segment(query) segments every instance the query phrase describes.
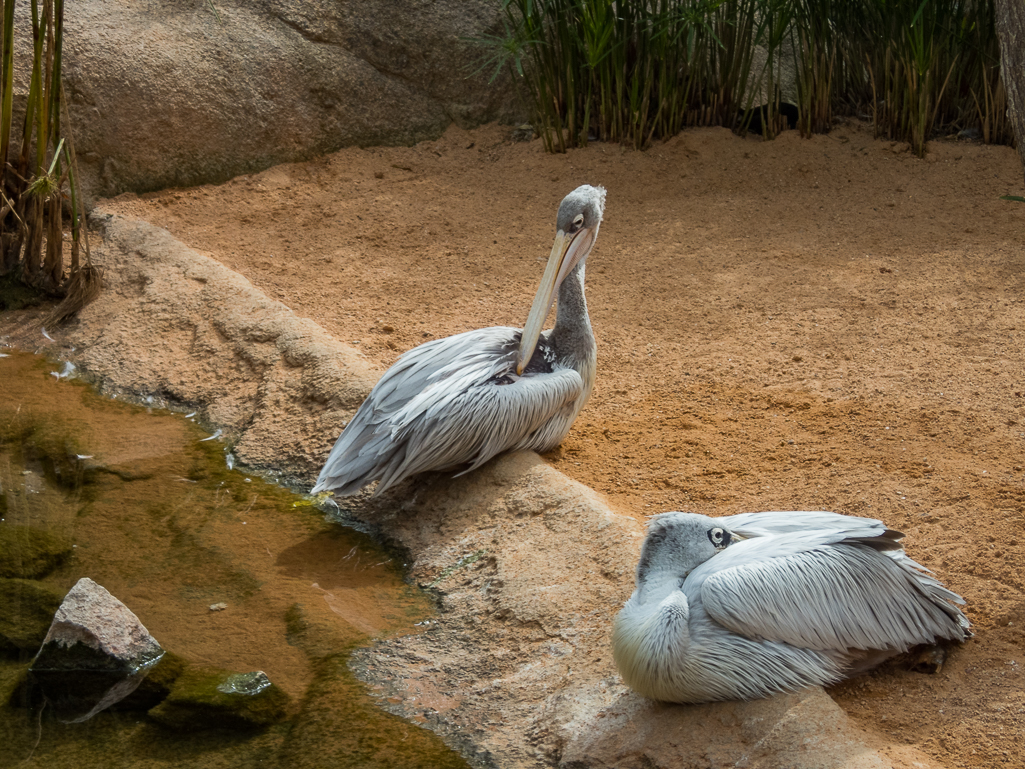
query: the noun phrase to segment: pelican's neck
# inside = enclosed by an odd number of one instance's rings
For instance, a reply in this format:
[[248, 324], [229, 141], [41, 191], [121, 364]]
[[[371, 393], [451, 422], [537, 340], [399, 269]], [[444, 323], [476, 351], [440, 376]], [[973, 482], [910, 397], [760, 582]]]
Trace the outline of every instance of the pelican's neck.
[[656, 604], [644, 605], [638, 604], [636, 592], [616, 617], [613, 628], [612, 649], [614, 660], [625, 682], [638, 693], [655, 699], [669, 701], [678, 700], [680, 683], [686, 684], [686, 670], [681, 671], [687, 662], [691, 638], [689, 622], [690, 610], [687, 599], [681, 592], [674, 592]]
[[651, 574], [637, 585], [636, 596], [638, 604], [649, 607], [652, 611], [656, 610], [659, 604], [681, 588], [681, 578], [675, 573], [667, 572], [663, 573]]
[[559, 356], [573, 361], [582, 365], [593, 360], [596, 354], [596, 346], [589, 319], [584, 292], [585, 262], [581, 261], [566, 278], [561, 285], [558, 296], [556, 322], [549, 340]]

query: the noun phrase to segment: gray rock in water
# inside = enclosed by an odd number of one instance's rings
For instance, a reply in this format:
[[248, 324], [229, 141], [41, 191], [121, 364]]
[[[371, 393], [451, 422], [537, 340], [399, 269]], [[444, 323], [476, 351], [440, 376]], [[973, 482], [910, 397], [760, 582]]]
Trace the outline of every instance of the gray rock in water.
[[58, 609], [41, 648], [30, 668], [31, 677], [61, 719], [70, 722], [84, 721], [130, 694], [144, 679], [148, 671], [163, 655], [163, 650], [138, 619], [127, 607], [91, 579], [83, 578], [69, 592]]

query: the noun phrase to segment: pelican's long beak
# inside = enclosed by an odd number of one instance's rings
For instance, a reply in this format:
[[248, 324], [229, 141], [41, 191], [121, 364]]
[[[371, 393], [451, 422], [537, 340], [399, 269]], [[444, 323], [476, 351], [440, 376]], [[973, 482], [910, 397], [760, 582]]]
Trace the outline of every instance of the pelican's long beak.
[[558, 287], [583, 255], [587, 253], [594, 238], [590, 230], [585, 228], [570, 236], [560, 229], [557, 233], [545, 271], [523, 329], [520, 346], [517, 354], [516, 373], [521, 374], [531, 359], [541, 332], [553, 304]]

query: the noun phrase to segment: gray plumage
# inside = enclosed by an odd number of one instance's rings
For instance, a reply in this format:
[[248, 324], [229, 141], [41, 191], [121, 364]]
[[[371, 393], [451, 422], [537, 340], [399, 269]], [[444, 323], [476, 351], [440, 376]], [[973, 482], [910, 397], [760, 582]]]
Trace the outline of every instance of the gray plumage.
[[[563, 199], [558, 212], [556, 243], [524, 329], [495, 326], [429, 342], [403, 354], [379, 381], [335, 443], [312, 492], [331, 490], [338, 496], [350, 495], [377, 480], [375, 495], [413, 475], [427, 471], [471, 471], [505, 450], [528, 449], [543, 452], [558, 446], [589, 397], [595, 380], [596, 349], [584, 297], [584, 263], [596, 239], [604, 209], [605, 189], [583, 185]], [[552, 331], [540, 331], [558, 291], [557, 321]]]
[[719, 518], [673, 512], [652, 518], [636, 572], [636, 589], [615, 620], [612, 652], [623, 679], [631, 688], [653, 699], [688, 703], [732, 699], [752, 699], [817, 684], [828, 685], [919, 644], [964, 640], [971, 635], [967, 618], [953, 603], [964, 602], [905, 554], [898, 541], [903, 537], [879, 521], [824, 512], [749, 513]]

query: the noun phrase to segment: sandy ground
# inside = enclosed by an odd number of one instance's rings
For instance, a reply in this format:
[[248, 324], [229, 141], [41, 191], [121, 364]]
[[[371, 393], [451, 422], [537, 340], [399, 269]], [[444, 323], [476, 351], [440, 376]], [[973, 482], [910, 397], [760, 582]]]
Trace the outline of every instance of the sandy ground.
[[[824, 509], [879, 518], [907, 534], [907, 550], [964, 597], [978, 635], [951, 655], [941, 673], [927, 677], [894, 665], [830, 691], [852, 718], [898, 743], [916, 745], [949, 766], [1025, 766], [1025, 543], [1025, 205], [998, 198], [1023, 193], [1022, 170], [1013, 149], [936, 141], [924, 161], [852, 122], [807, 141], [790, 131], [771, 143], [715, 129], [690, 131], [641, 153], [601, 144], [559, 156], [545, 155], [540, 142], [514, 143], [507, 128], [451, 129], [442, 139], [409, 148], [349, 149], [309, 163], [279, 167], [218, 186], [118, 198], [107, 207], [163, 226], [191, 247], [212, 256], [384, 367], [422, 341], [486, 325], [522, 325], [554, 235], [554, 213], [562, 196], [582, 182], [608, 188], [606, 219], [588, 264], [587, 299], [600, 350], [596, 391], [565, 442], [546, 458], [555, 468], [605, 494], [614, 510], [638, 517], [675, 508], [715, 515], [765, 509]], [[336, 436], [323, 436], [324, 456]]]

